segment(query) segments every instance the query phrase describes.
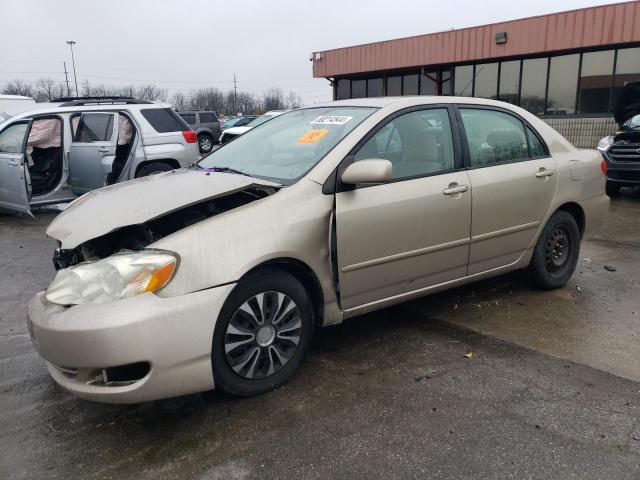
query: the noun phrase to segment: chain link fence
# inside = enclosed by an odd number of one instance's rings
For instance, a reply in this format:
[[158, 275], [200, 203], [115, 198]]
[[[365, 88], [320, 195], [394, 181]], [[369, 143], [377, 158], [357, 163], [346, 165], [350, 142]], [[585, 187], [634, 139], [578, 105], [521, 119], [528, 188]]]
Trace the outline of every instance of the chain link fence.
[[586, 117], [574, 116], [568, 117], [546, 116], [541, 118], [571, 142], [578, 148], [596, 148], [599, 140], [606, 136], [615, 134], [618, 128], [617, 124], [612, 116], [593, 117]]

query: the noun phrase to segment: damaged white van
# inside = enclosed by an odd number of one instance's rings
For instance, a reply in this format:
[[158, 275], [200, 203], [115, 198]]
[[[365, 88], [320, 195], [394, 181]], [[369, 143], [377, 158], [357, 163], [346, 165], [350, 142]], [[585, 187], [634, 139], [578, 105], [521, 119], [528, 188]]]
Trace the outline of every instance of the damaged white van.
[[32, 109], [0, 121], [0, 211], [21, 215], [31, 215], [31, 208], [68, 202], [88, 191], [130, 179], [189, 166], [199, 158], [197, 136], [169, 105], [118, 97], [112, 98], [87, 97], [78, 99], [62, 99], [58, 102], [37, 105]]

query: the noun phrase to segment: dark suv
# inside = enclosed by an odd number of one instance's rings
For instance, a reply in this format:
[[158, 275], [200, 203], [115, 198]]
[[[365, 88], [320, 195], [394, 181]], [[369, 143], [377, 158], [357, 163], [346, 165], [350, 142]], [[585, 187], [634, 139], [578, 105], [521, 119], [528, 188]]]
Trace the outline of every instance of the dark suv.
[[640, 185], [640, 82], [634, 82], [626, 85], [622, 90], [616, 102], [615, 111], [615, 119], [619, 126], [619, 131], [613, 136], [608, 136], [599, 141], [598, 148], [605, 157], [607, 165], [607, 193], [610, 197], [617, 195], [621, 187]]
[[209, 153], [213, 148], [214, 144], [218, 143], [221, 132], [221, 125], [215, 112], [211, 111], [202, 111], [191, 110], [187, 111], [177, 111], [178, 115], [183, 118], [190, 127], [196, 132], [201, 153]]

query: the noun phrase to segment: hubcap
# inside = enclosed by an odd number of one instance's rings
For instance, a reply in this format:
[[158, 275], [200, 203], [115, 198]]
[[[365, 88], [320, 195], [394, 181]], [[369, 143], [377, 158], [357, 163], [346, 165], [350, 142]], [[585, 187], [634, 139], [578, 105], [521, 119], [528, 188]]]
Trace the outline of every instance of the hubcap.
[[203, 150], [207, 150], [211, 148], [211, 141], [206, 137], [202, 137], [200, 140], [200, 146]]
[[545, 264], [548, 271], [552, 276], [561, 276], [564, 272], [566, 266], [568, 266], [571, 253], [571, 241], [568, 233], [563, 227], [559, 227], [550, 235], [547, 242], [547, 246], [545, 254]]
[[285, 366], [295, 353], [302, 333], [302, 323], [299, 308], [291, 298], [280, 292], [271, 291], [258, 294], [245, 301], [234, 313], [227, 327], [224, 343], [227, 362], [238, 375], [250, 379], [264, 378], [274, 374]]

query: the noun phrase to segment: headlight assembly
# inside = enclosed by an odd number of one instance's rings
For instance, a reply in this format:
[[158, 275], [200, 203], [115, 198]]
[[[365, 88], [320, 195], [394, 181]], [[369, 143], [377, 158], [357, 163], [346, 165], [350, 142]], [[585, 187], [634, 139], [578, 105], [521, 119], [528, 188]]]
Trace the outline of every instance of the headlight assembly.
[[603, 138], [598, 142], [597, 149], [604, 152], [608, 151], [608, 150], [614, 142], [614, 137], [612, 136], [608, 136]]
[[59, 271], [47, 290], [46, 295], [47, 300], [53, 303], [66, 306], [71, 305], [93, 303], [102, 303], [114, 300], [128, 298], [139, 294], [156, 292], [165, 286], [171, 279], [178, 265], [178, 255], [170, 252], [153, 250], [146, 250], [139, 252], [122, 252], [98, 261], [84, 263]]

